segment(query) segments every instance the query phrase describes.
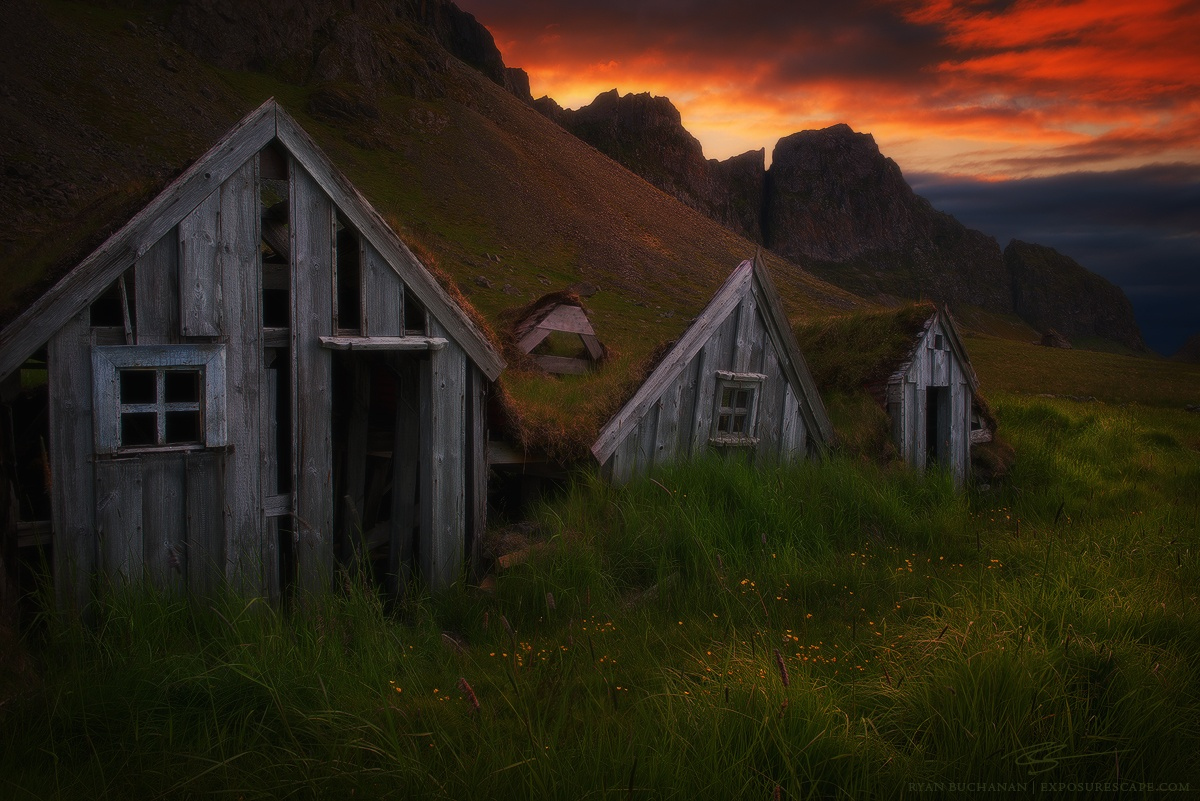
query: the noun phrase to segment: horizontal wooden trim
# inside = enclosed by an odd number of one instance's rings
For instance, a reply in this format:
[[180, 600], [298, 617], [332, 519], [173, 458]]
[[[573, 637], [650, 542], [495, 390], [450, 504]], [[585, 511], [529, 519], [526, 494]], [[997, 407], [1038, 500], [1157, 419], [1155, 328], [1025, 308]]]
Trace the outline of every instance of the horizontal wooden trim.
[[284, 516], [292, 514], [292, 498], [291, 494], [278, 494], [280, 495], [267, 496], [264, 500], [264, 513], [266, 517], [275, 517]]
[[15, 524], [18, 536], [18, 548], [41, 546], [49, 545], [52, 541], [52, 521], [44, 520], [42, 521], [22, 521]]
[[710, 445], [721, 447], [748, 447], [757, 445], [760, 442], [758, 437], [729, 435], [725, 436], [717, 436], [711, 437], [709, 441]]
[[717, 370], [716, 373], [717, 378], [727, 381], [734, 382], [757, 383], [765, 382], [767, 378], [766, 374], [752, 373], [741, 373], [722, 370]]
[[290, 328], [284, 327], [264, 327], [262, 334], [262, 343], [264, 348], [270, 348], [285, 349], [290, 348], [291, 343]]
[[321, 346], [331, 350], [350, 351], [354, 350], [367, 351], [439, 351], [449, 343], [445, 338], [421, 336], [386, 337], [335, 336], [320, 336]]

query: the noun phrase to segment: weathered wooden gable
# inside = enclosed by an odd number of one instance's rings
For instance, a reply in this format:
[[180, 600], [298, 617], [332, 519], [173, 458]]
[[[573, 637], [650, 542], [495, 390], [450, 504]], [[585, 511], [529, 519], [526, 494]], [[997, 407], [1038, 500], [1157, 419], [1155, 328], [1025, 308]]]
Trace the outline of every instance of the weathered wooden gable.
[[[420, 532], [407, 554], [433, 586], [448, 584], [457, 574], [465, 546], [483, 530], [485, 506], [484, 411], [487, 386], [503, 363], [466, 316], [290, 117], [270, 100], [243, 121], [115, 235], [0, 333], [0, 375], [8, 376], [44, 343], [49, 371], [50, 463], [56, 582], [63, 603], [86, 604], [93, 572], [132, 578], [142, 575], [202, 592], [224, 578], [250, 593], [276, 595], [289, 570], [305, 588], [327, 583], [334, 561], [335, 486], [363, 495], [349, 462], [365, 458], [365, 418], [351, 416], [360, 452], [340, 457], [335, 478], [333, 428], [333, 353], [364, 351], [408, 378], [396, 415], [394, 461], [409, 459], [421, 469], [393, 469], [394, 481], [408, 480], [412, 493], [394, 492], [392, 527], [400, 540]], [[350, 371], [367, 376], [362, 357], [348, 355]], [[406, 547], [395, 545], [391, 566], [396, 573]]]
[[744, 454], [759, 464], [800, 458], [828, 442], [830, 431], [828, 420], [765, 270], [757, 261], [742, 263], [632, 397], [601, 432], [591, 452], [617, 482], [658, 466], [698, 455], [711, 448]]
[[888, 411], [892, 420], [893, 438], [905, 461], [918, 469], [924, 469], [935, 460], [948, 467], [957, 485], [965, 483], [970, 463], [970, 441], [972, 406], [978, 383], [953, 319], [942, 310], [932, 315], [908, 356], [898, 367], [888, 384]]

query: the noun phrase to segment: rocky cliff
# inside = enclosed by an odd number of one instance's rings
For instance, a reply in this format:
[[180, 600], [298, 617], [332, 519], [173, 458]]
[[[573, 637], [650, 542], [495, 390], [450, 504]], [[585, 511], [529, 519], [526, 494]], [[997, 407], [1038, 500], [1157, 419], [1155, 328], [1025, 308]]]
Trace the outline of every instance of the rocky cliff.
[[760, 223], [765, 162], [764, 151], [753, 151], [723, 162], [705, 159], [701, 143], [683, 127], [679, 110], [666, 97], [655, 97], [647, 93], [621, 95], [614, 89], [596, 97], [592, 103], [577, 110], [564, 110], [550, 98], [539, 98], [533, 106], [567, 130], [670, 195], [750, 239], [760, 241]]
[[[1145, 349], [1128, 303], [1121, 290], [1058, 253], [1054, 259], [1017, 248], [1023, 256], [1007, 259], [995, 239], [958, 222], [912, 191], [896, 162], [883, 155], [872, 137], [842, 125], [792, 134], [776, 143], [770, 170], [765, 169], [765, 151], [753, 151], [722, 161], [704, 159], [701, 144], [682, 126], [680, 113], [667, 98], [629, 94], [621, 97], [615, 88], [577, 111], [565, 110], [547, 96], [533, 102], [535, 108], [652, 184], [735, 231], [799, 263], [827, 280], [868, 297], [919, 297], [1019, 315], [1040, 329], [1054, 328], [1070, 336], [1104, 336], [1137, 350]], [[1070, 287], [1071, 301], [1059, 293]]]
[[1004, 249], [1004, 259], [1013, 276], [1013, 308], [1016, 313], [1039, 330], [1056, 329], [1068, 338], [1093, 337], [1114, 340], [1136, 351], [1142, 351], [1146, 348], [1135, 320], [1131, 304], [1121, 289], [1050, 247], [1014, 240]]
[[768, 182], [765, 242], [787, 258], [820, 263], [816, 271], [866, 295], [895, 295], [971, 304], [999, 312], [1011, 312], [1011, 283], [996, 240], [960, 225], [953, 217], [937, 211], [910, 189], [896, 163], [882, 155], [870, 134], [855, 133], [845, 124], [819, 130], [798, 132], [780, 140], [775, 147]]

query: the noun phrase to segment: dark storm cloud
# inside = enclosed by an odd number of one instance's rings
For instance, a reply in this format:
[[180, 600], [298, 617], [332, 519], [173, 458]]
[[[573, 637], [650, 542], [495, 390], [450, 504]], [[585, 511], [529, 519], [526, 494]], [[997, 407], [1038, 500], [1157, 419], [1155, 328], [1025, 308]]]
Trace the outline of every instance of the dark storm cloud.
[[[689, 65], [700, 66], [701, 62], [750, 65], [768, 62], [771, 79], [784, 84], [816, 78], [842, 77], [852, 80], [866, 78], [888, 82], [903, 78], [918, 79], [949, 54], [936, 27], [904, 21], [894, 8], [866, 0], [849, 0], [839, 3], [800, 3], [783, 0], [706, 0], [642, 2], [626, 0], [567, 3], [544, 0], [464, 0], [459, 4], [501, 35], [528, 42], [539, 36], [543, 49], [553, 52], [562, 44], [564, 57], [620, 58], [653, 49]], [[520, 55], [529, 57], [528, 46]]]
[[1200, 330], [1200, 165], [1174, 164], [1103, 173], [1093, 172], [995, 182], [927, 175], [908, 176], [914, 190], [968, 226], [997, 237], [1003, 247], [1012, 238], [1051, 246], [1120, 286], [1131, 299], [1148, 345], [1169, 356], [1189, 335]]

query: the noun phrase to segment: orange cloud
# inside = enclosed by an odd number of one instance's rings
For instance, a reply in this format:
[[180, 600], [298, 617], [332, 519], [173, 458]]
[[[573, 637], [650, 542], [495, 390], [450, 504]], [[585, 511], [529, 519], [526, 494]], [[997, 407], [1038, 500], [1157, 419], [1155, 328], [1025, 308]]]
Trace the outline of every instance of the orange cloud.
[[1200, 163], [1200, 6], [1177, 0], [1022, 0], [1008, 4], [946, 0], [844, 0], [835, 7], [805, 7], [801, 14], [789, 0], [717, 0], [680, 12], [678, 4], [643, 0], [584, 0], [565, 6], [545, 0], [465, 0], [459, 3], [489, 26], [502, 46], [506, 63], [527, 69], [535, 96], [546, 93], [566, 107], [578, 107], [611, 88], [670, 97], [710, 157], [725, 157], [751, 149], [771, 148], [777, 139], [798, 130], [843, 122], [874, 135], [883, 150], [908, 170], [1000, 177], [1047, 174], [1066, 169], [1106, 169], [1169, 159]]

